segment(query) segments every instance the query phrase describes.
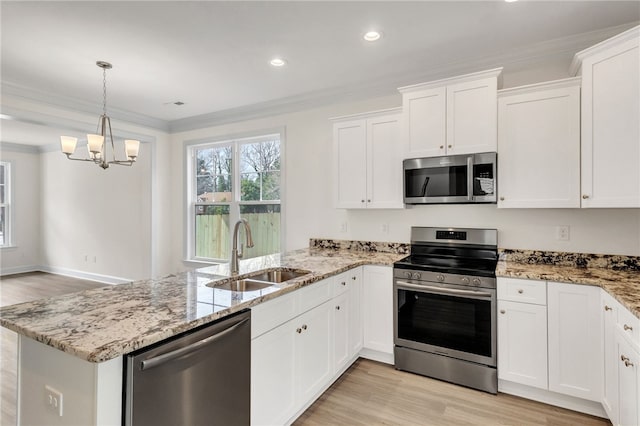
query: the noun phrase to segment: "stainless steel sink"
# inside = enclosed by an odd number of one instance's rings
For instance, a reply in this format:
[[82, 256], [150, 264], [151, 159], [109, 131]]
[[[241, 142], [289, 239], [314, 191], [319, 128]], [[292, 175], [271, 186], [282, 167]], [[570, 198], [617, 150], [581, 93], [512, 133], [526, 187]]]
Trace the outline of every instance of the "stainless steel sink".
[[261, 272], [257, 274], [249, 276], [253, 280], [265, 281], [273, 283], [280, 283], [306, 275], [310, 273], [310, 271], [302, 270], [272, 270], [274, 271]]
[[273, 283], [269, 282], [260, 281], [252, 279], [242, 279], [228, 282], [218, 285], [211, 285], [215, 288], [228, 290], [238, 292], [244, 292], [261, 290], [265, 288], [269, 287], [273, 285]]

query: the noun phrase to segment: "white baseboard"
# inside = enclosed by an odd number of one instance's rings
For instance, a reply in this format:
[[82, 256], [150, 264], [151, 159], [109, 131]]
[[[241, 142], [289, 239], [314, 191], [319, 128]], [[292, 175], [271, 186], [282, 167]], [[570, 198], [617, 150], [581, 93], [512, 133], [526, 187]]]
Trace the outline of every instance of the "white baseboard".
[[34, 265], [23, 265], [25, 266], [21, 266], [5, 268], [0, 269], [0, 276], [10, 275], [15, 274], [33, 272], [40, 271], [40, 266]]
[[504, 393], [513, 395], [559, 407], [608, 419], [608, 417], [602, 405], [598, 402], [586, 400], [550, 391], [503, 380], [498, 380], [498, 391]]
[[38, 270], [54, 274], [98, 282], [108, 284], [121, 284], [131, 282], [135, 280], [130, 279], [99, 274], [92, 273], [60, 267], [50, 266], [40, 266]]
[[380, 352], [380, 351], [364, 348], [359, 353], [360, 357], [388, 364], [393, 365], [395, 364], [394, 359], [394, 354], [392, 353]]

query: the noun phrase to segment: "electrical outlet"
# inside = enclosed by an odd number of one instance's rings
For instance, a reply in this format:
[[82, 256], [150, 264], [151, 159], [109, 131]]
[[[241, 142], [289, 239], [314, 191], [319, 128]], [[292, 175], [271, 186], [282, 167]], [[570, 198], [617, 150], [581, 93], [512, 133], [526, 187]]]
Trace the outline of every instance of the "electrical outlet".
[[556, 229], [556, 239], [562, 241], [568, 241], [570, 238], [570, 227], [568, 226], [557, 226]]
[[59, 391], [50, 386], [45, 385], [45, 403], [49, 409], [57, 413], [61, 418], [63, 415], [63, 394]]
[[84, 257], [84, 261], [87, 262], [88, 262], [89, 257], [88, 254], [85, 254]]
[[382, 233], [388, 233], [389, 231], [389, 225], [388, 223], [384, 223], [381, 225], [381, 229]]
[[97, 258], [97, 256], [94, 255], [92, 259], [94, 264], [95, 262], [96, 264]]
[[342, 222], [340, 228], [340, 232], [342, 233], [346, 233], [348, 229], [348, 223], [346, 222]]

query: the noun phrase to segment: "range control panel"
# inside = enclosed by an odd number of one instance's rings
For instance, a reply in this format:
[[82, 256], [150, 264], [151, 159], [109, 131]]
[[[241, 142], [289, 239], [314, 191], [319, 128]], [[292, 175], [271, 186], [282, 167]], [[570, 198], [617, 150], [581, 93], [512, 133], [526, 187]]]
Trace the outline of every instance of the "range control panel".
[[437, 230], [439, 231], [436, 231], [436, 239], [438, 240], [442, 239], [449, 240], [463, 240], [461, 241], [467, 240], [467, 233], [463, 231], [462, 231]]

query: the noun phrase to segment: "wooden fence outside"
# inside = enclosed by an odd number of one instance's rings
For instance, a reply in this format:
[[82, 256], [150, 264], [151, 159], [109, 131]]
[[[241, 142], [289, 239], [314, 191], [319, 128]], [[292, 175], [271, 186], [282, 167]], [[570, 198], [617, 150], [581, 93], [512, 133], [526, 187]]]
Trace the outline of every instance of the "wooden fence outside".
[[[229, 259], [231, 250], [231, 232], [228, 215], [196, 215], [196, 256], [206, 258]], [[243, 258], [250, 258], [278, 252], [280, 251], [280, 212], [271, 213], [255, 213], [243, 214], [242, 217], [248, 221], [251, 228], [254, 243], [254, 247], [249, 249], [245, 248], [245, 254]], [[242, 230], [240, 242], [244, 242], [244, 236]]]

